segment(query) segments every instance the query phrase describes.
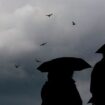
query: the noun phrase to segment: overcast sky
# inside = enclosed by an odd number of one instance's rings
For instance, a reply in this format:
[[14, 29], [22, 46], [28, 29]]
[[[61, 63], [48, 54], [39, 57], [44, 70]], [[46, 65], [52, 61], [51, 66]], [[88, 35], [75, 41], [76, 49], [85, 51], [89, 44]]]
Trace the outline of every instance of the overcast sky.
[[[97, 62], [102, 58], [100, 54], [95, 54], [98, 48], [102, 46], [105, 42], [105, 0], [0, 0], [0, 105], [41, 105], [40, 90], [46, 80], [46, 74], [41, 73], [36, 69], [39, 65], [45, 61], [58, 57], [66, 56], [70, 56], [79, 57], [84, 59], [93, 66]], [[74, 77], [76, 81], [77, 86], [82, 98], [85, 105], [89, 99], [91, 95], [89, 92], [89, 86], [90, 76], [92, 69], [87, 69], [80, 72], [75, 73]], [[44, 47], [40, 46], [40, 44], [45, 42], [49, 42]], [[53, 13], [52, 17], [49, 18], [45, 15], [50, 13]], [[41, 63], [35, 63], [35, 59], [41, 60]], [[18, 69], [13, 66], [16, 64], [20, 65]], [[72, 25], [72, 21], [75, 21], [76, 25], [74, 26]]]

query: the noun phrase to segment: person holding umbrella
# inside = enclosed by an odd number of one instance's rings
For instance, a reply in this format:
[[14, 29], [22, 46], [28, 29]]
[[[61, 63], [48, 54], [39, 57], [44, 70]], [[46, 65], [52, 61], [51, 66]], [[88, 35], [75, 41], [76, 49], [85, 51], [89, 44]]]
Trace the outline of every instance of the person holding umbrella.
[[82, 105], [82, 101], [79, 93], [76, 87], [75, 82], [72, 77], [73, 77], [73, 75], [74, 71], [78, 71], [88, 68], [92, 67], [86, 62], [82, 59], [73, 57], [60, 57], [62, 58], [57, 58], [50, 61], [48, 61], [40, 65], [37, 69], [41, 71], [42, 72], [48, 72], [48, 81], [46, 82], [42, 88], [41, 95], [42, 101], [42, 105], [58, 105], [62, 104], [65, 105]]
[[100, 61], [95, 65], [91, 75], [91, 78], [90, 91], [92, 95], [92, 97], [89, 101], [88, 103], [92, 103], [94, 105], [105, 105], [104, 94], [105, 96], [105, 74], [104, 76], [105, 68], [105, 44], [95, 53], [102, 53], [103, 57], [101, 60], [102, 61]]

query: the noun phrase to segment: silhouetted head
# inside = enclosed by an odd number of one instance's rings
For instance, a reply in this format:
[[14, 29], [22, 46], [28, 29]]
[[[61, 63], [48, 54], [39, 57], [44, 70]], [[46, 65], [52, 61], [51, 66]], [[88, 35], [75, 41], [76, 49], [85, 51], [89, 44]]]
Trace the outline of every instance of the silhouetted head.
[[69, 79], [73, 77], [73, 72], [75, 71], [71, 70], [68, 72], [67, 72], [63, 70], [60, 71], [62, 72], [55, 72], [51, 71], [53, 72], [48, 72], [48, 80], [56, 80], [54, 81], [61, 80], [59, 81], [64, 80], [65, 80]]

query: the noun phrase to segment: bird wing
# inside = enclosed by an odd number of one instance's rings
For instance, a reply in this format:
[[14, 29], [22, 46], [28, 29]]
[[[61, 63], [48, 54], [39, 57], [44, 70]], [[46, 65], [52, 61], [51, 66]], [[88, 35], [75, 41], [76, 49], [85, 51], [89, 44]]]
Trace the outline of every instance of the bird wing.
[[46, 45], [48, 43], [46, 42], [47, 43], [42, 43], [40, 46]]

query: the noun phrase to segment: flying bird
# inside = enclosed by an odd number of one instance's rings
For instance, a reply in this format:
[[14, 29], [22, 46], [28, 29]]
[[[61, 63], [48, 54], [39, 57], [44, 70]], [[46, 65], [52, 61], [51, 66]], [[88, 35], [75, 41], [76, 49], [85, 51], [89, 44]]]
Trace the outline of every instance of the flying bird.
[[40, 46], [43, 46], [47, 44], [49, 42], [45, 42], [45, 43], [40, 44]]
[[50, 18], [53, 14], [51, 13], [46, 15], [47, 16]]
[[34, 60], [38, 63], [42, 62], [38, 59], [36, 59]]
[[73, 21], [72, 20], [72, 25], [76, 25], [77, 24]]
[[15, 63], [15, 68], [19, 68], [20, 66], [16, 64]]

